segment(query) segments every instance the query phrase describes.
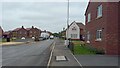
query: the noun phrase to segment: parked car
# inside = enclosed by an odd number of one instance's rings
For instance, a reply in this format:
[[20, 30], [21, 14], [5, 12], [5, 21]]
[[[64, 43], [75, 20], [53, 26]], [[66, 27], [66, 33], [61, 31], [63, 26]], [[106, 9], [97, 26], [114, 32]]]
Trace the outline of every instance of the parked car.
[[20, 38], [23, 39], [25, 39], [25, 37]]

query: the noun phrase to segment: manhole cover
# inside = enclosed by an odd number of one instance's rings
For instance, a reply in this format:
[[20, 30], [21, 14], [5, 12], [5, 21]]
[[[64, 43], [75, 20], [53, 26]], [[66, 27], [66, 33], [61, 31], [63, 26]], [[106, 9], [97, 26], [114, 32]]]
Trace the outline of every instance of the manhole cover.
[[56, 61], [67, 61], [67, 60], [66, 56], [56, 56]]

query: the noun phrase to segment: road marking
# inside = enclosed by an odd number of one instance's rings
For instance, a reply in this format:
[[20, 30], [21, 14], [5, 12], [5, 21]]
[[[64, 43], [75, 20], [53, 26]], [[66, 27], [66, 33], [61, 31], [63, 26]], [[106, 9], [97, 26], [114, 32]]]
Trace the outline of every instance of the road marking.
[[72, 51], [71, 53], [76, 61], [81, 67], [82, 68], [83, 68], [82, 65], [73, 54]]
[[54, 42], [52, 50], [50, 54], [50, 56], [47, 66], [47, 68], [49, 68], [52, 57], [55, 46], [55, 42]]

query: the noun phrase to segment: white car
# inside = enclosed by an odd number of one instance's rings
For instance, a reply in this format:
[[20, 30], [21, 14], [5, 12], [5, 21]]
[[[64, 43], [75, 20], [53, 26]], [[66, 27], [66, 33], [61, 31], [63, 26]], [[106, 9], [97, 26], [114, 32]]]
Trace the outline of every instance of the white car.
[[32, 37], [33, 41], [35, 38], [36, 37]]
[[50, 39], [54, 39], [54, 36], [52, 35], [51, 34]]
[[23, 39], [25, 39], [25, 37], [20, 38]]

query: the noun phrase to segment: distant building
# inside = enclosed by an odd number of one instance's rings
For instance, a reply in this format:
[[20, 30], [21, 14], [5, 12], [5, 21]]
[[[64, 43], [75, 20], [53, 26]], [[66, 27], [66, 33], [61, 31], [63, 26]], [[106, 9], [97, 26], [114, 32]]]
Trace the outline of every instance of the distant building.
[[53, 34], [51, 32], [44, 30], [46, 31], [41, 31], [41, 36], [39, 37], [43, 37], [47, 38], [51, 36]]
[[[120, 2], [89, 2], [88, 6], [86, 10], [85, 17], [86, 15], [86, 24], [85, 22], [86, 26], [85, 25], [86, 29], [86, 43], [87, 43], [94, 47], [99, 49], [104, 50], [105, 53], [109, 55], [116, 55], [120, 54], [120, 49], [118, 49], [120, 45], [120, 36], [119, 38], [120, 32], [120, 20], [119, 22], [120, 18]], [[93, 0], [89, 0], [91, 1]]]
[[3, 38], [12, 38], [12, 31], [7, 31], [3, 33]]
[[3, 32], [4, 32], [1, 26], [0, 27], [0, 38], [2, 38]]
[[26, 29], [22, 26], [21, 28], [17, 28], [12, 31], [12, 37], [18, 38], [22, 38], [23, 37], [27, 38], [27, 36], [28, 34]]
[[59, 33], [61, 33], [61, 37], [64, 38], [66, 37], [66, 30], [64, 30]]
[[73, 39], [74, 40], [84, 40], [84, 34], [85, 28], [84, 24], [83, 24], [80, 22], [74, 22], [76, 21], [72, 22], [66, 32], [66, 36], [69, 38]]
[[28, 36], [29, 38], [36, 37], [40, 37], [41, 31], [40, 29], [36, 28], [35, 29], [33, 25], [32, 28], [26, 28], [27, 32], [28, 32]]

